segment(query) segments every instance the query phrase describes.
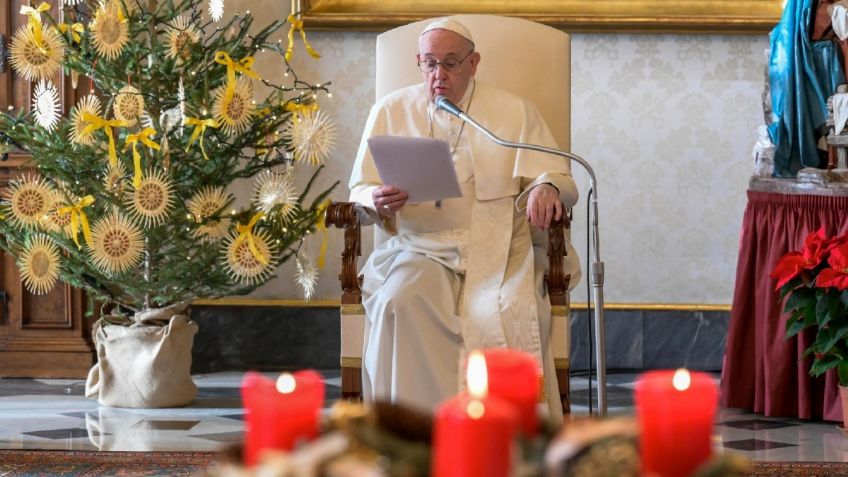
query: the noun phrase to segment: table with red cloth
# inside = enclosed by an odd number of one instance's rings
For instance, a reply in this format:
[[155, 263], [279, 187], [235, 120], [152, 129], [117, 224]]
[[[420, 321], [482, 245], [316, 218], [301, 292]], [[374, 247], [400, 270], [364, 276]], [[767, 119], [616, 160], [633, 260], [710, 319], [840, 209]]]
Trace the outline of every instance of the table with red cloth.
[[808, 234], [824, 226], [827, 236], [848, 233], [848, 183], [825, 186], [799, 183], [793, 179], [755, 178], [750, 182], [741, 233], [735, 287], [721, 381], [721, 404], [726, 407], [743, 408], [769, 416], [842, 421], [842, 414], [836, 374], [833, 370], [818, 379], [809, 375], [812, 357], [803, 358], [803, 352], [814, 340], [812, 329], [790, 339], [785, 339], [785, 319], [782, 300], [775, 289], [776, 281], [768, 276], [779, 258], [788, 252], [801, 249]]

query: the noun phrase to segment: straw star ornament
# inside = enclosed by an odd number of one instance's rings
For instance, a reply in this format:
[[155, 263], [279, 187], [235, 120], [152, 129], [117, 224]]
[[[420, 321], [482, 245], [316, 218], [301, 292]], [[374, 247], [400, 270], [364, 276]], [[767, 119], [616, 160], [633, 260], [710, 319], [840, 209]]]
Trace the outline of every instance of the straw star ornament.
[[45, 78], [39, 81], [34, 90], [32, 106], [32, 111], [38, 124], [48, 131], [52, 131], [58, 123], [60, 118], [60, 103], [58, 91], [54, 85]]
[[95, 139], [93, 135], [85, 132], [88, 122], [83, 119], [84, 115], [100, 116], [102, 111], [102, 106], [100, 101], [94, 94], [90, 94], [83, 97], [72, 110], [71, 115], [71, 129], [69, 135], [69, 139], [76, 144], [89, 146], [95, 144]]
[[24, 285], [32, 294], [41, 295], [50, 291], [58, 280], [60, 263], [60, 256], [58, 248], [49, 237], [43, 234], [36, 234], [30, 241], [18, 261], [21, 277]]
[[215, 21], [220, 21], [223, 16], [224, 10], [224, 0], [209, 0], [208, 7], [209, 13], [211, 18]]
[[225, 193], [223, 188], [205, 187], [191, 198], [187, 203], [187, 208], [198, 225], [193, 234], [198, 237], [204, 242], [212, 242], [223, 238], [227, 236], [229, 226], [227, 220], [221, 217], [224, 208], [235, 199], [232, 196]]
[[143, 248], [143, 238], [141, 230], [128, 219], [117, 211], [113, 212], [97, 221], [94, 225], [92, 231], [92, 241], [88, 253], [95, 266], [102, 271], [108, 274], [116, 274], [126, 272], [138, 264], [141, 260]]
[[12, 39], [10, 50], [10, 62], [14, 70], [27, 81], [51, 78], [60, 71], [65, 52], [64, 42], [60, 34], [55, 28], [45, 26], [39, 23], [35, 25], [24, 25], [17, 30]]
[[20, 179], [13, 181], [6, 191], [7, 202], [4, 207], [8, 213], [4, 215], [11, 215], [11, 221], [17, 228], [36, 228], [45, 215], [49, 214], [54, 206], [55, 190], [51, 189], [42, 178], [32, 175], [27, 175]]
[[326, 160], [333, 147], [335, 140], [335, 127], [330, 118], [321, 111], [308, 111], [300, 115], [294, 113], [286, 131], [286, 137], [292, 142], [296, 159], [316, 165]]

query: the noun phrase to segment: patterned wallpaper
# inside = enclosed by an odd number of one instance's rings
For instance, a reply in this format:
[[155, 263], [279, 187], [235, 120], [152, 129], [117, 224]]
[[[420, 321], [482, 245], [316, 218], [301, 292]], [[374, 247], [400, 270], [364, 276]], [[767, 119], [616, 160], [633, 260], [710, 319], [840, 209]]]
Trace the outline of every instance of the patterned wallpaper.
[[[755, 128], [763, 121], [760, 100], [766, 36], [651, 35], [574, 34], [572, 45], [572, 151], [591, 162], [598, 178], [599, 220], [601, 232], [601, 257], [606, 266], [605, 296], [607, 303], [731, 303], [739, 235], [747, 182], [752, 168], [751, 149], [756, 139]], [[377, 32], [328, 32], [308, 31], [309, 40], [324, 58], [311, 60], [297, 38], [293, 64], [300, 77], [311, 82], [332, 82], [333, 97], [320, 100], [323, 107], [337, 122], [337, 146], [322, 175], [322, 184], [341, 181], [332, 198], [346, 201], [346, 183], [365, 120], [374, 97], [374, 45]], [[337, 299], [341, 231], [332, 230], [327, 266], [322, 270], [316, 298]], [[253, 293], [256, 298], [299, 298], [292, 278], [293, 264], [284, 264], [275, 280]], [[575, 175], [582, 197], [575, 209], [574, 242], [584, 262], [585, 256], [587, 176], [575, 166]], [[244, 7], [263, 12], [262, 18], [285, 18], [288, 5], [276, 0], [244, 0], [227, 2], [228, 14]], [[278, 77], [282, 73], [273, 61], [258, 61], [258, 69], [264, 77]], [[585, 281], [573, 297], [573, 302], [585, 302]], [[309, 247], [316, 250], [318, 241], [312, 240]]]

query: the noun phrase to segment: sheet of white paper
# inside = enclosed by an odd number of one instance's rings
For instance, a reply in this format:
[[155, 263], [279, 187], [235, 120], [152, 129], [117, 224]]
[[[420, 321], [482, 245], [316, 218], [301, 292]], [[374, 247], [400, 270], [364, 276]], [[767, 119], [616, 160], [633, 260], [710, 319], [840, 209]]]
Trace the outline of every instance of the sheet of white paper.
[[383, 184], [392, 185], [409, 194], [408, 202], [416, 203], [462, 196], [448, 143], [439, 139], [395, 136], [375, 136], [368, 139], [368, 145]]

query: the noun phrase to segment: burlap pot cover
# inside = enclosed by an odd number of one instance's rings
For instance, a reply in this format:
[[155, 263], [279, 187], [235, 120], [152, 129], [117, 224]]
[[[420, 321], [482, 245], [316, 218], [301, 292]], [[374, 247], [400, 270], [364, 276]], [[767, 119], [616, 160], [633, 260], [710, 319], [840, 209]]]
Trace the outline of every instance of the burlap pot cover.
[[163, 308], [143, 310], [130, 317], [110, 315], [103, 317], [94, 324], [93, 334], [98, 360], [89, 373], [86, 383], [86, 397], [96, 397], [101, 405], [134, 408], [159, 408], [185, 406], [195, 398], [198, 390], [190, 375], [193, 338], [199, 327], [184, 314], [188, 304], [182, 303]]

